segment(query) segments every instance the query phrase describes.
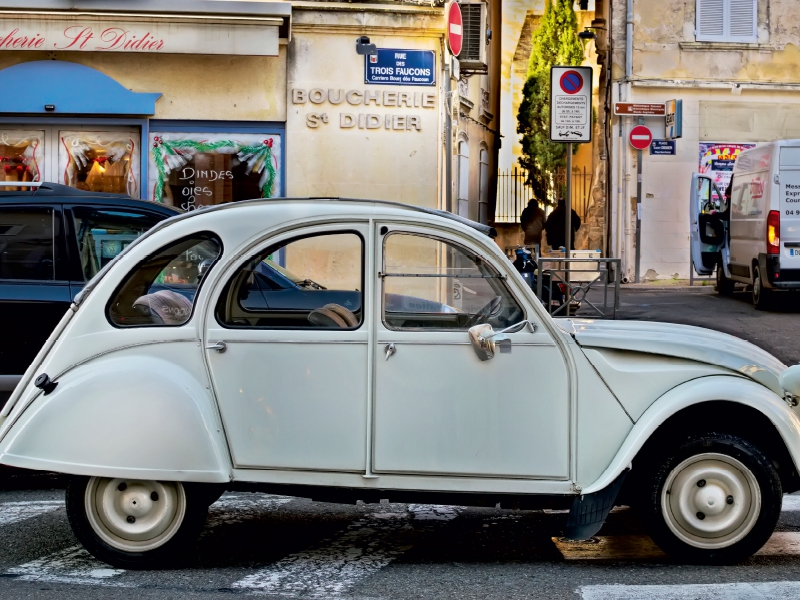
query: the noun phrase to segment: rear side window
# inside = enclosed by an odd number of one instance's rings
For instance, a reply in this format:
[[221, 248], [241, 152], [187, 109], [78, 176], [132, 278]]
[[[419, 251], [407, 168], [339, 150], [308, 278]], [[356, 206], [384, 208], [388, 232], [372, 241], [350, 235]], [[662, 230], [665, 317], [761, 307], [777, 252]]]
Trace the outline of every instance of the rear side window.
[[79, 255], [83, 280], [87, 281], [134, 240], [161, 220], [158, 216], [124, 209], [114, 210], [99, 209], [88, 207], [73, 207], [72, 212], [76, 239]]
[[3, 207], [0, 211], [0, 279], [51, 281], [55, 279], [55, 242], [56, 216], [52, 208], [37, 208]]
[[204, 232], [174, 242], [162, 248], [135, 267], [115, 292], [107, 307], [107, 315], [112, 324], [123, 327], [136, 326], [175, 326], [184, 324], [190, 319], [198, 290], [206, 276], [221, 255], [222, 245], [218, 238], [210, 232]]

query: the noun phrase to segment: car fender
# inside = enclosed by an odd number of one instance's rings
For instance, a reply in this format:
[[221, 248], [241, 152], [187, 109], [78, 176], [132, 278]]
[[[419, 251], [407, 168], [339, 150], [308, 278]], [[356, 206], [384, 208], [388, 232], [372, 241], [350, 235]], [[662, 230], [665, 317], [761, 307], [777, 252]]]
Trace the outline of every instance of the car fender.
[[779, 396], [762, 385], [741, 377], [720, 375], [698, 378], [680, 385], [665, 393], [650, 406], [636, 422], [610, 464], [597, 480], [584, 487], [582, 493], [587, 494], [596, 492], [611, 484], [623, 470], [629, 467], [636, 455], [659, 426], [676, 413], [690, 406], [709, 401], [726, 401], [740, 403], [756, 409], [767, 417], [779, 433], [795, 465], [800, 465], [800, 418]]
[[162, 358], [128, 350], [112, 353], [75, 367], [59, 377], [57, 387], [49, 394], [39, 392], [25, 409], [10, 416], [15, 419], [0, 444], [0, 462], [10, 466], [80, 475], [175, 481], [229, 482], [231, 469], [213, 398], [206, 384], [191, 367], [191, 361], [166, 361]]

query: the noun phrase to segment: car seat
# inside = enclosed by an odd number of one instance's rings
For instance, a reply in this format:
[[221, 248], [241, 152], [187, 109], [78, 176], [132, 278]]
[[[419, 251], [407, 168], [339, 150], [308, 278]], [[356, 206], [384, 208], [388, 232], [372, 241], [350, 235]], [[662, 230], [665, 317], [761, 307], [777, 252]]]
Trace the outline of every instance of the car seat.
[[161, 290], [140, 297], [132, 304], [145, 316], [149, 316], [153, 324], [178, 325], [185, 323], [191, 314], [193, 304], [187, 298], [171, 290]]
[[359, 321], [353, 312], [338, 304], [330, 303], [309, 313], [308, 318], [309, 322], [316, 327], [329, 328], [352, 328], [358, 326]]

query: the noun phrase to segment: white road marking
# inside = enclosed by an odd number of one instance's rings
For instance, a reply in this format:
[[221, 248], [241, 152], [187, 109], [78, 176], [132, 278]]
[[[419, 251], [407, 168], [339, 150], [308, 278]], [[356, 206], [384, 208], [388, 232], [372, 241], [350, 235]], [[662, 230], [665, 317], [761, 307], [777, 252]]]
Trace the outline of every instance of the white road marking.
[[80, 584], [98, 584], [116, 586], [119, 584], [108, 580], [126, 571], [112, 568], [110, 566], [95, 559], [82, 546], [73, 546], [8, 570], [7, 574], [17, 575], [20, 580]]
[[18, 502], [8, 502], [0, 503], [0, 526], [11, 524], [57, 510], [65, 505], [63, 501], [22, 501]]
[[233, 588], [262, 592], [327, 598], [342, 595], [360, 580], [382, 569], [412, 546], [395, 546], [392, 539], [399, 531], [410, 527], [409, 518], [422, 521], [450, 521], [460, 514], [457, 508], [448, 506], [412, 504], [405, 511], [391, 510], [366, 515], [352, 524], [340, 535], [308, 549], [291, 555], [234, 583]]
[[800, 582], [788, 581], [782, 582], [710, 584], [659, 585], [599, 585], [583, 586], [577, 590], [583, 600], [749, 600], [756, 598], [763, 600], [788, 600], [800, 597]]
[[230, 494], [226, 493], [211, 506], [206, 524], [206, 532], [221, 525], [238, 523], [253, 518], [256, 514], [277, 508], [296, 499], [292, 497], [259, 493], [245, 494]]

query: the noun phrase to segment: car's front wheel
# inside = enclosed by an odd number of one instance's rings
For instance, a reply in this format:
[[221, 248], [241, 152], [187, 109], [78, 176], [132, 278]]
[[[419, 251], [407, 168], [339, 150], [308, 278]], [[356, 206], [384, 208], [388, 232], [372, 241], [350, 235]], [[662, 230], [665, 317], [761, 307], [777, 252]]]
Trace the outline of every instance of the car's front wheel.
[[773, 532], [781, 510], [782, 492], [780, 479], [772, 463], [762, 451], [750, 442], [733, 435], [712, 433], [690, 437], [657, 465], [649, 482], [644, 510], [645, 522], [654, 541], [666, 552], [678, 560], [690, 562], [725, 564], [735, 563], [745, 559], [760, 549]]
[[88, 551], [100, 560], [119, 568], [130, 569], [155, 568], [169, 566], [185, 556], [188, 548], [197, 538], [205, 522], [208, 506], [198, 489], [178, 482], [170, 482], [92, 477], [75, 477], [68, 484], [66, 498], [67, 514], [75, 535]]
[[752, 296], [754, 307], [758, 310], [768, 310], [771, 306], [774, 292], [770, 289], [764, 286], [762, 274], [759, 265], [754, 265], [753, 277]]
[[735, 282], [727, 277], [725, 276], [724, 269], [721, 263], [718, 263], [716, 270], [716, 284], [715, 288], [719, 295], [724, 296], [730, 296], [734, 294], [735, 286]]

